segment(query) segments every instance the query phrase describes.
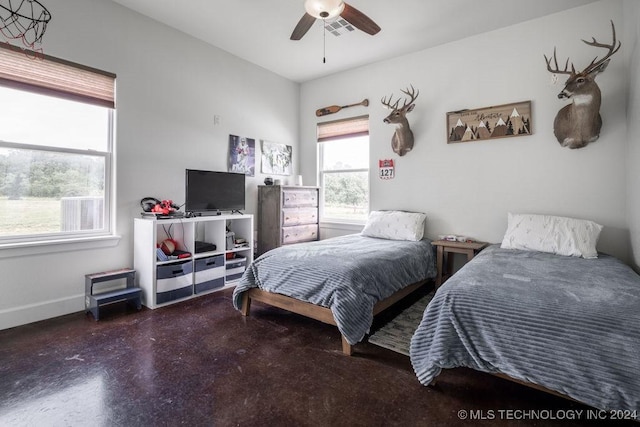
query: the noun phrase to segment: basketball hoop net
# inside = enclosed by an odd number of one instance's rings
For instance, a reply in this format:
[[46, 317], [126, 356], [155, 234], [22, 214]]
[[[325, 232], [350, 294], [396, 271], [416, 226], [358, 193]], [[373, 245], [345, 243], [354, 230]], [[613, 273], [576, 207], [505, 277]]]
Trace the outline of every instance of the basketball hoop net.
[[42, 53], [41, 44], [47, 25], [51, 18], [50, 12], [37, 0], [0, 0], [0, 31], [5, 38], [9, 40], [20, 39], [25, 46], [33, 51], [34, 54]]

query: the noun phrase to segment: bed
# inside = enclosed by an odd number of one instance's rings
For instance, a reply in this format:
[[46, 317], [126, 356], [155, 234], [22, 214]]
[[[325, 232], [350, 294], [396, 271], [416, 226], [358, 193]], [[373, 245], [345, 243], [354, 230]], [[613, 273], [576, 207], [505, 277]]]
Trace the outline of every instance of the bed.
[[616, 258], [603, 254], [588, 257], [568, 256], [524, 247], [519, 249], [509, 248], [507, 234], [502, 245], [492, 245], [481, 252], [439, 288], [425, 311], [421, 322], [411, 340], [410, 353], [411, 362], [420, 383], [430, 385], [444, 368], [466, 367], [498, 375], [562, 395], [602, 410], [640, 411], [640, 278], [633, 270]]
[[420, 287], [436, 276], [435, 254], [430, 240], [422, 237], [424, 225], [420, 225], [419, 239], [411, 240], [384, 238], [378, 233], [366, 233], [367, 227], [359, 234], [354, 234], [317, 241], [283, 246], [267, 252], [259, 257], [248, 267], [233, 293], [233, 305], [245, 315], [249, 315], [251, 300], [259, 301], [337, 326], [342, 336], [342, 351], [348, 355], [352, 354], [352, 346], [361, 341], [368, 332], [375, 315]]

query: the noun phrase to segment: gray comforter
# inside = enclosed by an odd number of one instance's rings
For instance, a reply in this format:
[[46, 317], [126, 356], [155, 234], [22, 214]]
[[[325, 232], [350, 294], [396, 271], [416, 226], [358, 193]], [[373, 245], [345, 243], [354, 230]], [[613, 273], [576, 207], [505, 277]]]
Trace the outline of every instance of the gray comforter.
[[596, 408], [607, 410], [640, 410], [640, 278], [631, 269], [615, 258], [602, 254], [596, 259], [586, 259], [533, 252], [501, 249], [497, 246], [490, 246], [468, 263], [442, 286], [426, 309], [420, 325], [412, 338], [410, 350], [411, 361], [419, 381], [426, 386], [439, 374], [442, 368], [467, 367], [491, 373], [498, 372], [557, 391]]
[[234, 291], [233, 302], [236, 309], [241, 309], [243, 292], [254, 287], [271, 292], [285, 295], [331, 309], [339, 330], [348, 342], [353, 345], [360, 341], [369, 330], [373, 319], [372, 309], [376, 303], [404, 287], [416, 282], [435, 277], [436, 273], [434, 252], [430, 240], [412, 241], [397, 241], [374, 238], [355, 234], [323, 240], [279, 247], [260, 256], [248, 267]]

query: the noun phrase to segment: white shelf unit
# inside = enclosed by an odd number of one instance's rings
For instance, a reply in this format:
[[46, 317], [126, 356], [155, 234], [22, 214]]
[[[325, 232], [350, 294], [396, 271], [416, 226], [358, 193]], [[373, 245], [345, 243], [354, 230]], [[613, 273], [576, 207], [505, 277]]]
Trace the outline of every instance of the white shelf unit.
[[[244, 269], [253, 261], [253, 216], [249, 214], [224, 214], [220, 215], [165, 219], [139, 218], [134, 219], [134, 267], [138, 284], [142, 291], [142, 304], [149, 308], [153, 309], [235, 286]], [[157, 246], [170, 236], [179, 244], [176, 249], [191, 253], [188, 258], [163, 261], [157, 258]], [[246, 246], [227, 248], [227, 229], [233, 233], [236, 240], [241, 238], [246, 240]], [[211, 251], [195, 253], [196, 241], [206, 242], [215, 245], [216, 249]]]

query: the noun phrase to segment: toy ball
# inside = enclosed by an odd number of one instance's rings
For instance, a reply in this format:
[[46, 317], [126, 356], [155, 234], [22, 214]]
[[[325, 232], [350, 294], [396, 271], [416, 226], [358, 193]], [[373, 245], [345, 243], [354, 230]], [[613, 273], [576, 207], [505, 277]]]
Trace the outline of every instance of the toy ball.
[[176, 248], [176, 246], [174, 241], [170, 239], [165, 239], [167, 240], [162, 241], [160, 245], [161, 250], [167, 255], [172, 255]]

